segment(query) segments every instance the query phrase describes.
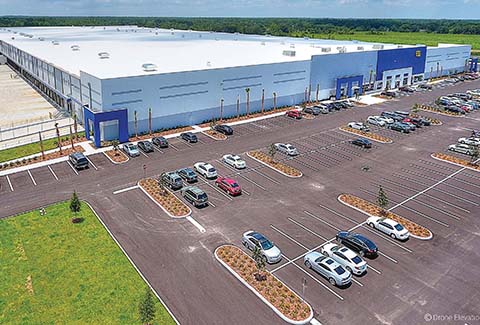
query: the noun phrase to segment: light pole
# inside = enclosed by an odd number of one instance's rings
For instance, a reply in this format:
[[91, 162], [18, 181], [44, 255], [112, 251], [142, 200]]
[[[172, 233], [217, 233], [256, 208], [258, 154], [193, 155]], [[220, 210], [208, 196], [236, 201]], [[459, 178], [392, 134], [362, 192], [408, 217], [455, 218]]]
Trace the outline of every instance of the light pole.
[[305, 290], [307, 286], [307, 281], [305, 277], [303, 277], [302, 280], [302, 302], [306, 301], [305, 300]]

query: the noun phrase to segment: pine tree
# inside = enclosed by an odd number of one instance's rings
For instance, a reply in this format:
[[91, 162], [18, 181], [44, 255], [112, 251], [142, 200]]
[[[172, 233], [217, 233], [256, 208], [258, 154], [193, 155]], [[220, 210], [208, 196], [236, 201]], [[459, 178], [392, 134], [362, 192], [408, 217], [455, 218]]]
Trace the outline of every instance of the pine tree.
[[380, 206], [382, 215], [386, 215], [386, 208], [388, 207], [389, 201], [388, 197], [387, 196], [382, 187], [380, 185], [377, 200], [377, 204]]
[[76, 215], [81, 209], [81, 203], [77, 195], [76, 191], [74, 191], [70, 201], [70, 208], [71, 212], [75, 213]]
[[155, 305], [153, 297], [151, 290], [147, 286], [146, 290], [145, 295], [143, 299], [140, 303], [139, 306], [139, 313], [140, 319], [143, 324], [147, 325], [151, 324], [155, 317]]

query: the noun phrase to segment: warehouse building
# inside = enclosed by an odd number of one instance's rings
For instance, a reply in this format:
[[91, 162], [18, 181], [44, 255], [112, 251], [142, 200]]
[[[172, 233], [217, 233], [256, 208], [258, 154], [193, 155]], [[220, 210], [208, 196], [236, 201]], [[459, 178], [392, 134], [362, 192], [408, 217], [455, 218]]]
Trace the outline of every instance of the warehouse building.
[[441, 44], [437, 47], [310, 39], [174, 30], [151, 29], [132, 26], [109, 26], [105, 27], [64, 27], [0, 28], [0, 53], [8, 59], [8, 63], [58, 104], [73, 113], [100, 145], [100, 140], [119, 139], [126, 142], [128, 135], [164, 128], [197, 124], [207, 120], [300, 103], [309, 100], [348, 97], [371, 90], [392, 89], [418, 82], [428, 78], [476, 69], [476, 61], [470, 58], [470, 46]]

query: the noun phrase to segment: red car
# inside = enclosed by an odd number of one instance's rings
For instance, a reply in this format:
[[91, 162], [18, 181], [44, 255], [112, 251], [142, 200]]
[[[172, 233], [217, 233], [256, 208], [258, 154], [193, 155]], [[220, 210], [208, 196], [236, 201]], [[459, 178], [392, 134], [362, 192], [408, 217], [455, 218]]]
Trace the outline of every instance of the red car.
[[234, 180], [230, 178], [222, 177], [218, 177], [215, 182], [217, 186], [225, 191], [229, 194], [233, 196], [240, 195], [242, 192], [240, 185]]
[[300, 112], [296, 110], [289, 110], [291, 111], [287, 111], [286, 114], [287, 117], [291, 117], [297, 119], [301, 119], [302, 117]]

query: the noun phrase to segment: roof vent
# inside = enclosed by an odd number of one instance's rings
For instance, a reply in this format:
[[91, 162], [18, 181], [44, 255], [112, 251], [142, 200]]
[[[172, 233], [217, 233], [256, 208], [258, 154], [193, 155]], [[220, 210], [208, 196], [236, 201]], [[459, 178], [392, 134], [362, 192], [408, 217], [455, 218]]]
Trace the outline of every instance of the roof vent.
[[296, 51], [292, 50], [284, 50], [283, 53], [284, 57], [285, 56], [293, 57], [296, 56]]
[[53, 43], [51, 44], [55, 45], [59, 45], [59, 42], [55, 40], [51, 42]]
[[72, 45], [71, 48], [72, 51], [79, 51], [80, 50], [80, 46], [78, 45]]
[[206, 63], [208, 67], [211, 67], [211, 62], [210, 61], [206, 61], [208, 62]]
[[100, 59], [108, 59], [110, 56], [108, 52], [99, 52], [98, 55]]
[[46, 39], [42, 37], [37, 38], [41, 41], [44, 41]]
[[293, 44], [290, 44], [290, 48], [295, 48], [295, 44], [291, 43]]
[[342, 46], [338, 46], [340, 47], [337, 47], [338, 52], [341, 53], [346, 53], [346, 47]]
[[157, 70], [157, 66], [155, 64], [151, 63], [146, 63], [142, 65], [143, 70], [146, 72], [152, 72]]
[[266, 45], [265, 42], [261, 42], [261, 45]]
[[331, 52], [331, 47], [322, 47], [321, 50], [321, 52], [326, 53]]
[[357, 50], [359, 51], [363, 51], [364, 49], [364, 47], [362, 46], [357, 46]]

